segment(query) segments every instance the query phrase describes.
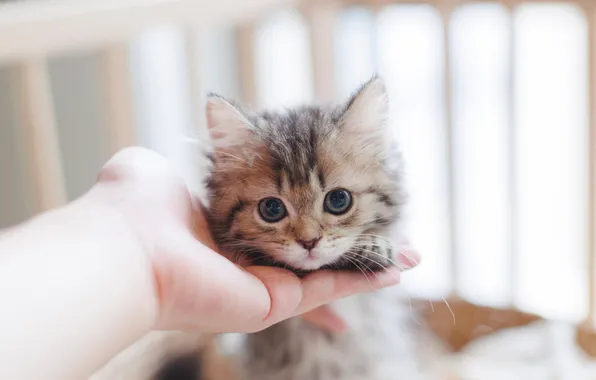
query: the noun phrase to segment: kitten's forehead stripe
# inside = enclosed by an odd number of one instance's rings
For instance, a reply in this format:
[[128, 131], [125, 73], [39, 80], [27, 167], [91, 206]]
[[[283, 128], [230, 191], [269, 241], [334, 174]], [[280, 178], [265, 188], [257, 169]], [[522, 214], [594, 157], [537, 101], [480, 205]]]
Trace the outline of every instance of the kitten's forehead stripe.
[[[318, 159], [317, 154], [317, 148], [321, 133], [324, 132], [320, 122], [322, 115], [320, 110], [315, 108], [306, 108], [299, 111], [291, 110], [284, 114], [274, 114], [266, 113], [262, 115], [263, 120], [272, 127], [263, 131], [267, 142], [272, 166], [280, 178], [282, 170], [287, 176], [290, 186], [302, 186], [310, 183], [310, 174], [316, 168]], [[281, 188], [281, 179], [278, 179], [278, 188]]]
[[271, 157], [271, 165], [275, 174], [276, 187], [279, 194], [280, 192], [281, 194], [283, 181], [282, 180], [282, 167], [281, 162], [277, 159], [273, 157]]
[[227, 217], [227, 223], [228, 229], [230, 229], [232, 225], [237, 214], [243, 210], [246, 207], [247, 203], [242, 200], [238, 200], [231, 209]]
[[318, 168], [317, 173], [317, 175], [321, 189], [325, 189], [326, 185], [325, 176], [321, 168]]
[[377, 214], [372, 222], [372, 224], [375, 224], [383, 226], [387, 226], [391, 225], [394, 221], [391, 219], [383, 217]]
[[391, 207], [395, 207], [397, 204], [390, 196], [381, 190], [377, 188], [370, 188], [365, 192], [370, 193], [377, 195], [378, 199], [378, 201], [385, 204], [386, 206]]

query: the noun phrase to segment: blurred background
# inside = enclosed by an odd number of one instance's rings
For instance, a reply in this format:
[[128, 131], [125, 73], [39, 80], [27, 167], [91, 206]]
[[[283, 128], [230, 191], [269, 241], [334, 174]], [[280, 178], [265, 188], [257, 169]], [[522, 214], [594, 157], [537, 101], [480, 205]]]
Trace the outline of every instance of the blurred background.
[[408, 211], [408, 237], [424, 258], [420, 267], [404, 276], [403, 286], [415, 297], [435, 299], [456, 295], [477, 305], [512, 307], [551, 319], [572, 322], [593, 321], [595, 205], [596, 45], [596, 5], [591, 1], [310, 0], [231, 0], [207, 1], [175, 0], [25, 0], [0, 2], [0, 227], [6, 227], [80, 195], [92, 185], [102, 164], [115, 151], [129, 144], [145, 145], [171, 158], [191, 182], [202, 170], [193, 158], [198, 149], [191, 139], [205, 140], [203, 105], [205, 92], [213, 91], [258, 107], [288, 107], [305, 103], [342, 101], [376, 71], [384, 77], [390, 92], [393, 127], [405, 156], [411, 200]]

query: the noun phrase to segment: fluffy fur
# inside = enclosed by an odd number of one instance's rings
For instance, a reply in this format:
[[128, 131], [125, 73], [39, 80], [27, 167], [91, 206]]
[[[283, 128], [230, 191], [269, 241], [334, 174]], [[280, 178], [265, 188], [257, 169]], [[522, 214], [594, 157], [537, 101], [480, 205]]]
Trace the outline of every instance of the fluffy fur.
[[[210, 200], [210, 223], [214, 237], [221, 247], [246, 263], [281, 266], [302, 274], [316, 269], [360, 270], [370, 275], [395, 263], [395, 251], [391, 243], [405, 197], [402, 181], [401, 158], [390, 137], [387, 92], [381, 78], [374, 77], [360, 88], [346, 103], [332, 108], [306, 107], [278, 113], [252, 113], [216, 95], [208, 98], [207, 117], [214, 148], [212, 174], [207, 183]], [[404, 365], [397, 359], [406, 357], [396, 344], [400, 339], [397, 301], [388, 299], [385, 291], [350, 298], [334, 305], [350, 324], [349, 334], [335, 336], [295, 318], [246, 337], [244, 369], [245, 380], [318, 380], [351, 379], [388, 380], [404, 374]], [[347, 189], [352, 195], [353, 204], [344, 215], [334, 215], [323, 210], [326, 193], [337, 188]], [[259, 202], [269, 196], [283, 200], [288, 216], [275, 223], [267, 223], [259, 216]], [[320, 242], [310, 252], [297, 242], [316, 240]]]
[[[388, 231], [399, 219], [404, 196], [402, 187], [401, 160], [397, 151], [390, 143], [387, 124], [387, 95], [382, 80], [374, 78], [360, 89], [346, 104], [328, 110], [316, 107], [306, 107], [285, 112], [252, 114], [217, 96], [210, 96], [207, 108], [209, 125], [215, 148], [214, 166], [207, 184], [210, 192], [210, 223], [214, 236], [221, 248], [251, 258], [253, 263], [279, 265], [301, 272], [329, 267], [341, 269], [378, 269], [391, 264], [394, 253], [387, 239]], [[354, 204], [346, 214], [338, 216], [325, 212], [322, 204], [328, 191], [343, 187], [351, 192]], [[283, 200], [289, 216], [276, 223], [267, 223], [258, 215], [258, 203], [266, 197], [276, 197]], [[308, 252], [296, 242], [321, 238], [309, 258]]]
[[[245, 263], [286, 267], [301, 275], [317, 269], [359, 270], [374, 278], [376, 272], [394, 264], [395, 250], [391, 243], [396, 236], [405, 197], [403, 186], [402, 160], [391, 138], [389, 126], [387, 93], [381, 79], [375, 77], [365, 84], [345, 103], [331, 108], [305, 107], [278, 113], [266, 112], [254, 113], [216, 95], [210, 95], [207, 105], [207, 117], [213, 150], [208, 156], [211, 163], [210, 174], [207, 178], [209, 221], [218, 246], [234, 254], [235, 259]], [[416, 329], [408, 309], [403, 313], [390, 289], [344, 299], [332, 305], [348, 324], [350, 332], [339, 335], [330, 334], [296, 318], [278, 324], [258, 333], [246, 335], [243, 345], [241, 370], [244, 380], [393, 380], [400, 378], [411, 380], [419, 376], [412, 359], [412, 335]], [[176, 359], [204, 349], [206, 339], [177, 332], [144, 339], [113, 360], [94, 380], [122, 378], [144, 380], [158, 376], [161, 380], [197, 380], [178, 376], [180, 369], [191, 375], [196, 369], [192, 361]], [[345, 214], [336, 216], [324, 211], [325, 194], [336, 188], [346, 189], [352, 194], [353, 204]], [[277, 197], [285, 203], [288, 216], [276, 223], [267, 223], [258, 214], [259, 201], [267, 197]], [[319, 239], [318, 245], [309, 252], [297, 242]]]

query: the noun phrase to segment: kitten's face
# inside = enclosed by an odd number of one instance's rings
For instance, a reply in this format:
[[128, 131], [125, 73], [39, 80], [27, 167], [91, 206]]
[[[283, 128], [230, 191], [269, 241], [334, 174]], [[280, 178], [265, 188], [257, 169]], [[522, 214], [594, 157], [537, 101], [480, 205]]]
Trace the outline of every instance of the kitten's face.
[[[208, 120], [216, 149], [214, 170], [209, 185], [211, 193], [210, 222], [216, 240], [222, 247], [233, 252], [249, 254], [251, 258], [262, 258], [296, 270], [314, 270], [327, 266], [350, 267], [360, 262], [365, 269], [382, 260], [369, 252], [369, 259], [363, 261], [363, 242], [370, 242], [369, 236], [394, 223], [397, 219], [402, 198], [398, 158], [393, 156], [386, 139], [386, 117], [387, 109], [385, 88], [378, 78], [363, 87], [347, 105], [328, 112], [315, 108], [305, 108], [281, 114], [247, 115], [221, 98], [211, 98], [208, 107]], [[376, 251], [372, 245], [368, 250]]]

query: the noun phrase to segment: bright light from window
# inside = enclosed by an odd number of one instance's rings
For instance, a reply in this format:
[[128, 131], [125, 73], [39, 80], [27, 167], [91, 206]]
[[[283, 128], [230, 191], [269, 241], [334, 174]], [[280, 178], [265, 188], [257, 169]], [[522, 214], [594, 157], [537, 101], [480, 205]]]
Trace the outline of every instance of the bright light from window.
[[392, 119], [395, 125], [395, 132], [405, 157], [408, 184], [410, 195], [408, 210], [409, 221], [407, 234], [413, 244], [424, 256], [423, 262], [416, 270], [404, 275], [404, 286], [416, 293], [428, 296], [442, 296], [449, 290], [449, 244], [447, 207], [448, 203], [445, 157], [444, 89], [443, 82], [443, 30], [441, 17], [431, 6], [414, 5], [410, 6], [390, 6], [380, 13], [378, 24], [378, 36], [379, 70], [386, 80], [391, 101]]
[[515, 15], [517, 84], [515, 93], [517, 114], [516, 154], [518, 158], [517, 183], [517, 203], [519, 207], [519, 257], [520, 273], [518, 298], [521, 306], [552, 317], [580, 319], [585, 314], [587, 296], [585, 282], [586, 262], [586, 183], [587, 99], [587, 28], [585, 18], [578, 8], [566, 5], [523, 5]]
[[450, 37], [453, 77], [453, 142], [455, 195], [456, 237], [459, 294], [471, 301], [482, 304], [508, 304], [511, 300], [511, 271], [510, 200], [511, 186], [509, 172], [509, 142], [510, 125], [509, 121], [510, 75], [510, 17], [505, 7], [494, 4], [475, 4], [462, 7], [454, 13], [451, 24]]
[[300, 14], [294, 11], [281, 11], [268, 18], [257, 31], [255, 51], [256, 77], [259, 105], [268, 108], [274, 108], [298, 106], [313, 101], [313, 83], [312, 65], [308, 30], [305, 20]]
[[370, 79], [375, 70], [374, 67], [374, 26], [375, 20], [372, 12], [364, 8], [351, 8], [341, 13], [336, 27], [335, 44], [336, 48], [335, 61], [336, 85], [336, 91], [339, 95], [339, 99], [343, 100], [355, 91], [361, 84]]

